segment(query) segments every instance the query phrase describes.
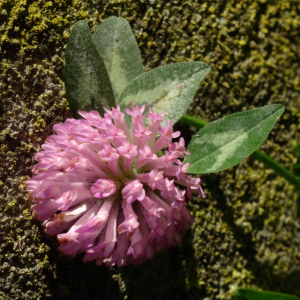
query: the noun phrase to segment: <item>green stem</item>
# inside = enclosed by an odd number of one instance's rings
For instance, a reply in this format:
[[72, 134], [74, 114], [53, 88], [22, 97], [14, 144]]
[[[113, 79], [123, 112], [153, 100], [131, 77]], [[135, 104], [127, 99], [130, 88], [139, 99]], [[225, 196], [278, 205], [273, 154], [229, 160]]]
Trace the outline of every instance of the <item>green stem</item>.
[[291, 184], [295, 186], [299, 191], [300, 189], [300, 180], [293, 174], [285, 168], [280, 164], [268, 156], [264, 153], [258, 150], [255, 150], [250, 156], [250, 158], [255, 159], [263, 163], [268, 167], [272, 169], [278, 174], [284, 178]]
[[[263, 163], [268, 167], [272, 169], [278, 174], [284, 178], [291, 184], [295, 186], [299, 191], [300, 189], [300, 180], [293, 174], [277, 162], [262, 152], [258, 150], [255, 150], [250, 156], [250, 158], [255, 159]], [[196, 128], [200, 129], [207, 125], [209, 123], [205, 121], [194, 117], [192, 117], [187, 115], [183, 115], [180, 119], [179, 122], [183, 124], [196, 127]]]
[[180, 118], [179, 122], [186, 125], [193, 126], [199, 129], [200, 129], [207, 125], [209, 123], [205, 121], [188, 115], [184, 115]]

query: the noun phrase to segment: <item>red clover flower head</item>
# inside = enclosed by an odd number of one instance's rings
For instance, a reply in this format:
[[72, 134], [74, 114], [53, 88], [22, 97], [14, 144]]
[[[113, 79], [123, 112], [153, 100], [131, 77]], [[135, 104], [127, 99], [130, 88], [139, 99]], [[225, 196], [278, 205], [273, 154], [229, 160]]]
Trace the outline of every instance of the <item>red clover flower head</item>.
[[[194, 221], [186, 206], [185, 197], [191, 198], [194, 189], [204, 198], [203, 192], [199, 184], [200, 179], [187, 175], [188, 164], [183, 165], [181, 160], [187, 154], [183, 137], [177, 142], [171, 141], [180, 136], [180, 131], [173, 132], [172, 122], [168, 120], [165, 129], [161, 124], [164, 113], [153, 112], [150, 107], [146, 119], [143, 115], [145, 104], [141, 107], [132, 105], [125, 112], [132, 117], [132, 134], [125, 121], [125, 113], [120, 111], [120, 106], [111, 110], [105, 109], [104, 119], [96, 111], [78, 112], [84, 119], [67, 119], [65, 123], [53, 125], [57, 135], [51, 135], [42, 146], [43, 150], [36, 153], [35, 158], [38, 162], [33, 169], [34, 177], [27, 181], [28, 190], [31, 194], [30, 199], [34, 204], [31, 209], [35, 218], [44, 222], [46, 233], [51, 236], [56, 235], [60, 243], [59, 250], [73, 257], [78, 253], [85, 252], [84, 261], [96, 260], [97, 265], [120, 266], [131, 264], [140, 264], [149, 258], [153, 258], [155, 253], [181, 243], [181, 237]], [[162, 155], [158, 158], [159, 151]]]

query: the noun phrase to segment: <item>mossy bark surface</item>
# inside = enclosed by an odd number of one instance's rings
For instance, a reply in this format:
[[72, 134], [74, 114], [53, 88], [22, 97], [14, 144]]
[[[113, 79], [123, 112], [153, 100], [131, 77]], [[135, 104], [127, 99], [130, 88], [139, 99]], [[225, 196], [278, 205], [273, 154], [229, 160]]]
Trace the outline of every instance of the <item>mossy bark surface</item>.
[[[33, 155], [52, 131], [53, 124], [64, 121], [71, 114], [65, 97], [63, 71], [64, 52], [71, 28], [78, 20], [87, 20], [92, 33], [105, 18], [112, 15], [124, 17], [130, 22], [142, 53], [145, 70], [170, 63], [193, 60], [206, 62], [213, 70], [201, 85], [188, 114], [210, 121], [235, 112], [275, 103], [285, 105], [285, 112], [261, 149], [290, 170], [296, 160], [289, 149], [300, 140], [299, 122], [300, 118], [300, 3], [296, 1], [252, 0], [184, 1], [142, 0], [110, 1], [86, 0], [0, 0], [0, 54], [1, 58], [0, 77], [0, 141], [1, 145], [0, 164], [0, 299], [231, 299], [237, 287], [250, 287], [289, 293], [300, 296], [299, 286], [300, 274], [300, 246], [299, 191], [258, 162], [246, 158], [239, 166], [215, 175], [201, 175], [206, 197], [205, 201], [195, 197], [188, 205], [197, 219], [180, 246], [158, 254], [155, 259], [140, 266], [117, 268], [97, 267], [94, 262], [83, 264], [81, 255], [73, 260], [57, 252], [57, 239], [45, 237], [41, 223], [32, 218], [24, 180], [32, 176]], [[194, 128], [177, 126], [187, 138]]]

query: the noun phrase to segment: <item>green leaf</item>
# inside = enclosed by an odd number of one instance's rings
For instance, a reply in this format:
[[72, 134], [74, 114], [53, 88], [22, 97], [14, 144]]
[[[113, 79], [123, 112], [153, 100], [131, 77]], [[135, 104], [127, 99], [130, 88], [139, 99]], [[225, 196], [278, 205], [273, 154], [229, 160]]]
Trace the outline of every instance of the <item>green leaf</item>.
[[258, 291], [250, 289], [238, 289], [236, 292], [235, 296], [235, 300], [299, 300], [299, 298], [298, 297], [286, 294], [277, 293], [262, 291]]
[[298, 158], [300, 158], [300, 143], [298, 143], [298, 144], [292, 147], [291, 150], [296, 156]]
[[296, 176], [300, 177], [300, 143], [298, 143], [298, 144], [291, 148], [291, 150], [295, 155], [298, 158], [296, 163], [294, 164], [293, 168], [293, 172]]
[[143, 68], [141, 56], [139, 48], [128, 22], [124, 18], [120, 17], [111, 16], [104, 21], [97, 29], [93, 35], [93, 41], [97, 48], [101, 57], [103, 58], [112, 86], [116, 100], [124, 88], [135, 78], [139, 75], [143, 73]]
[[103, 62], [92, 40], [90, 29], [85, 21], [79, 21], [74, 26], [70, 35], [67, 46], [65, 57], [65, 82], [67, 98], [71, 108], [76, 117], [78, 117], [78, 111], [81, 110], [87, 111], [96, 110], [103, 114], [103, 106], [110, 108], [115, 105], [115, 101], [108, 75]]
[[184, 163], [191, 163], [187, 171], [194, 174], [209, 173], [214, 173], [231, 167], [239, 163], [257, 149], [267, 137], [272, 128], [275, 124], [278, 117], [284, 112], [284, 107], [280, 105], [272, 105], [247, 111], [234, 114], [210, 123], [198, 132], [194, 137], [186, 150], [192, 154], [185, 156]]
[[200, 83], [210, 71], [210, 69], [208, 65], [202, 62], [180, 62], [182, 63], [170, 64], [163, 67], [156, 68], [148, 72], [142, 74], [133, 80], [123, 91], [117, 100], [121, 105], [121, 110], [123, 110], [130, 105], [132, 99], [137, 106], [146, 103], [155, 111], [155, 110], [161, 113], [166, 110], [168, 111], [164, 117], [164, 126], [169, 118], [174, 124], [184, 113], [191, 103]]
[[300, 177], [300, 159], [298, 158], [297, 162], [293, 165], [292, 169], [294, 174], [298, 177]]

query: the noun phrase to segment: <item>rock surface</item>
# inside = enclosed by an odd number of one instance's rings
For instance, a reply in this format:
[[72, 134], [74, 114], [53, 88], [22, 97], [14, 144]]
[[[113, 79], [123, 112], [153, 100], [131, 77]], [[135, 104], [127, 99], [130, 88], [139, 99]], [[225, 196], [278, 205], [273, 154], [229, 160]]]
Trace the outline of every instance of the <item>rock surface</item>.
[[[169, 63], [192, 60], [203, 60], [211, 66], [212, 72], [202, 83], [188, 114], [210, 121], [234, 112], [278, 102], [286, 107], [286, 111], [261, 149], [290, 170], [296, 159], [288, 149], [300, 141], [299, 121], [300, 117], [300, 56], [300, 4], [295, 1], [254, 0], [183, 1], [143, 0], [83, 0], [1, 0], [0, 5], [0, 53], [1, 57], [0, 90], [0, 140], [1, 144], [0, 165], [0, 299], [227, 299], [231, 299], [237, 287], [252, 287], [291, 293], [300, 296], [298, 285], [300, 278], [300, 247], [298, 192], [284, 180], [258, 162], [247, 159], [238, 166], [214, 175], [201, 175], [206, 194], [206, 200], [195, 199], [189, 203], [197, 220], [183, 241], [183, 245], [157, 255], [156, 259], [141, 266], [130, 266], [121, 269], [98, 267], [93, 263], [82, 264], [81, 257], [71, 259], [58, 253], [56, 238], [46, 238], [40, 223], [32, 218], [24, 181], [31, 176], [32, 157], [52, 130], [52, 126], [70, 116], [63, 85], [63, 61], [66, 44], [72, 26], [79, 20], [86, 20], [93, 32], [105, 18], [111, 15], [123, 16], [130, 22], [141, 49], [145, 71]], [[193, 133], [193, 129], [179, 127], [187, 133]]]

